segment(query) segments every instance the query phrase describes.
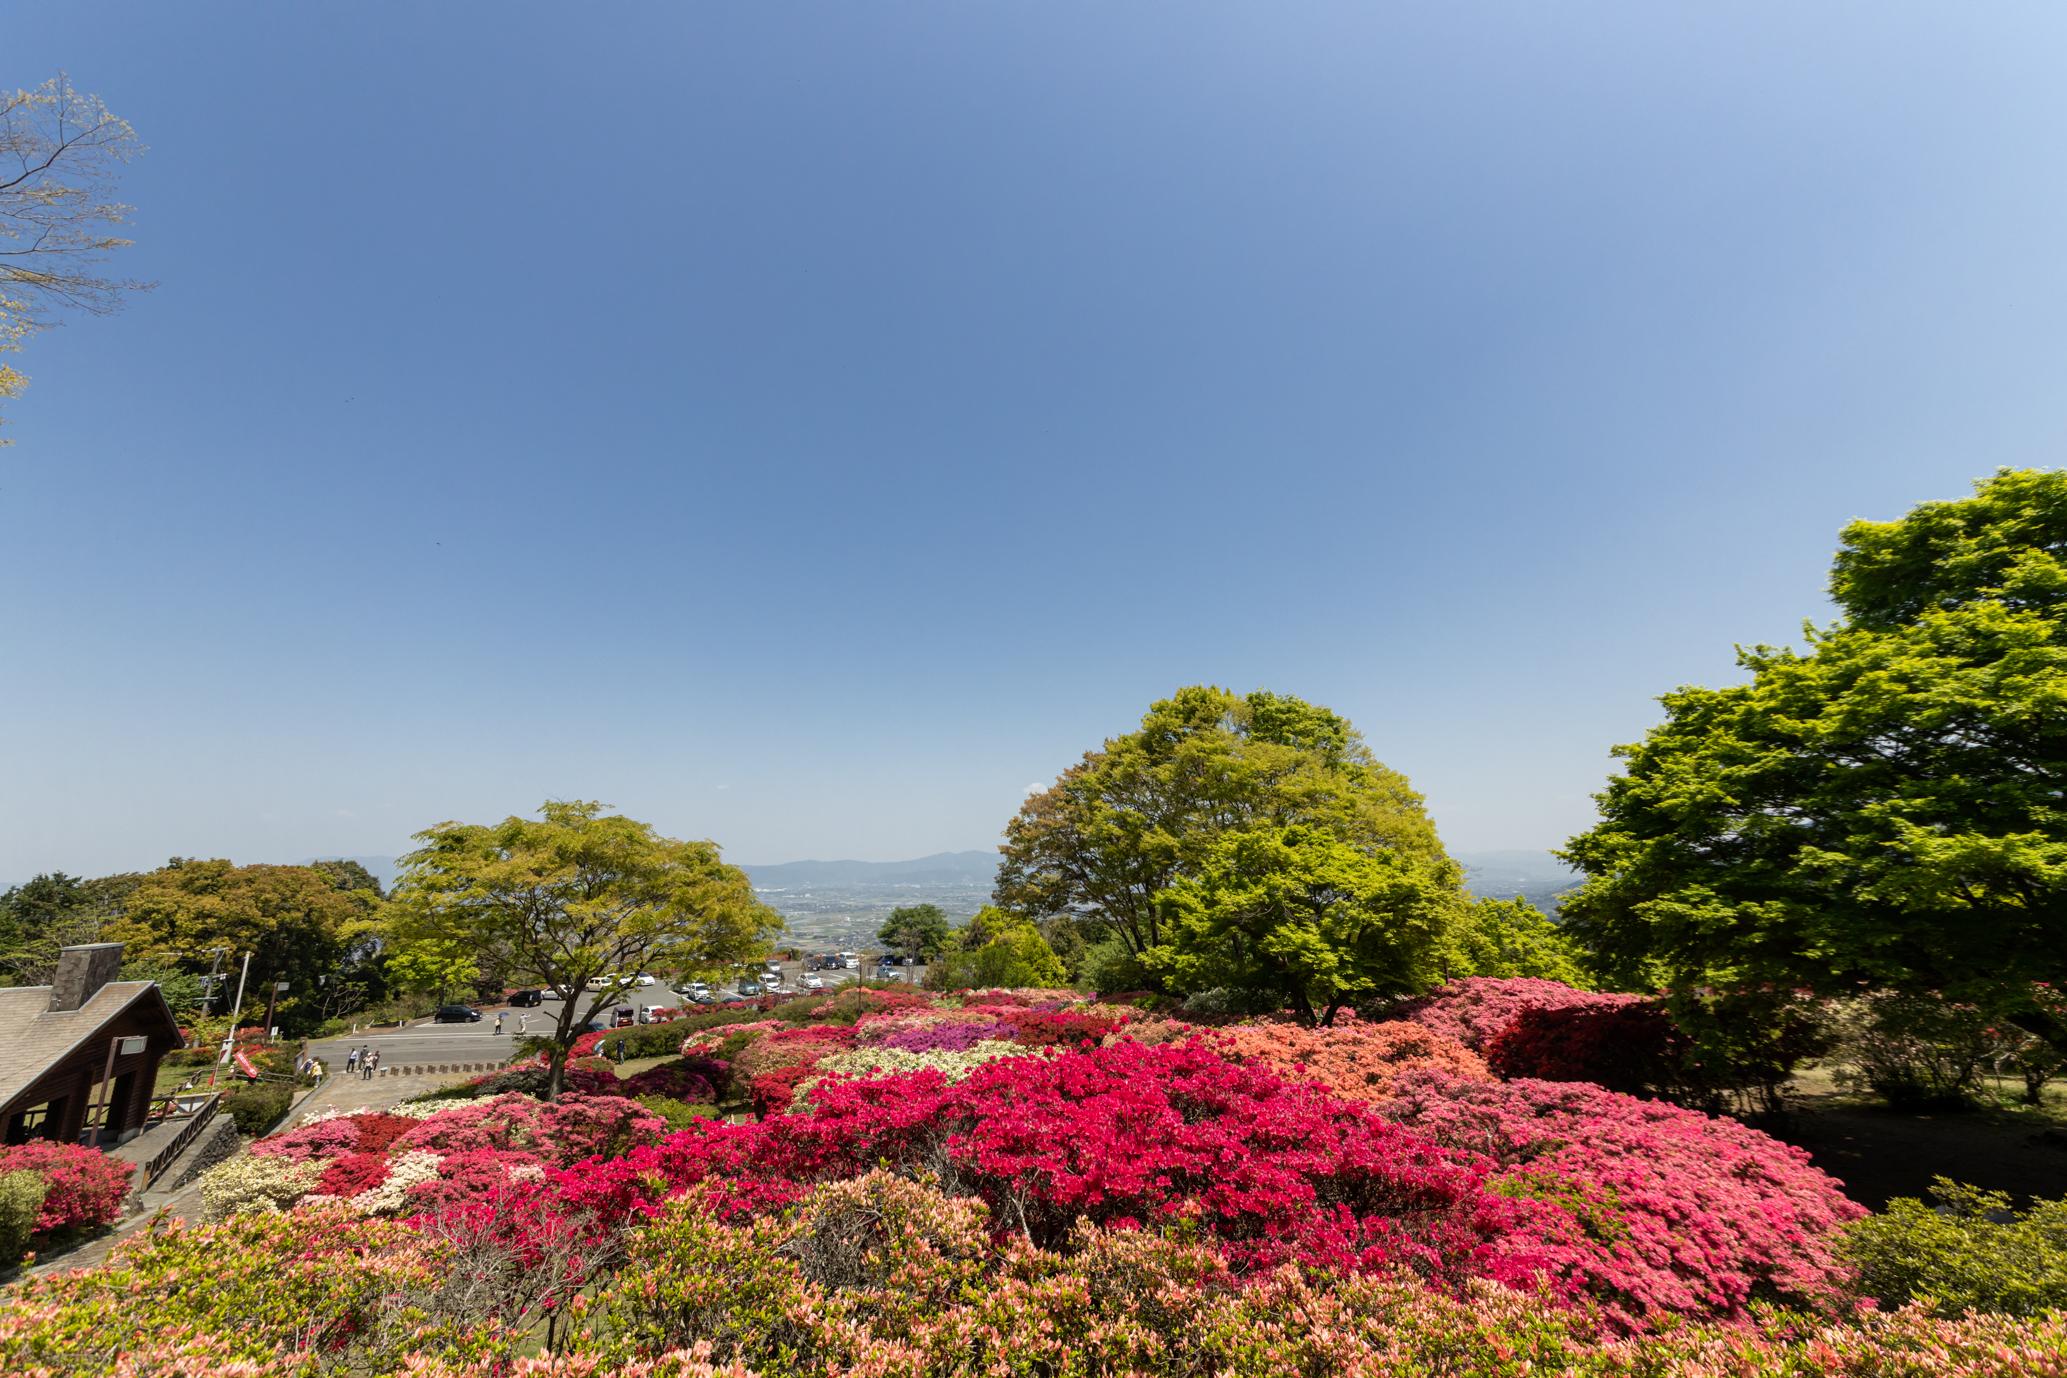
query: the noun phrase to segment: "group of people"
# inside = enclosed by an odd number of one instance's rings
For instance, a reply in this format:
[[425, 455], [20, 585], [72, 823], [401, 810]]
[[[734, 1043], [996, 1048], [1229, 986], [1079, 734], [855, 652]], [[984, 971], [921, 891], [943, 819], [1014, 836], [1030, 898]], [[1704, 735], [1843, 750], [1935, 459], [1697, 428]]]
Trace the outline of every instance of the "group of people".
[[347, 1056], [346, 1069], [348, 1075], [356, 1071], [365, 1079], [371, 1079], [377, 1070], [380, 1062], [380, 1053], [378, 1049], [368, 1049], [362, 1046], [351, 1050]]

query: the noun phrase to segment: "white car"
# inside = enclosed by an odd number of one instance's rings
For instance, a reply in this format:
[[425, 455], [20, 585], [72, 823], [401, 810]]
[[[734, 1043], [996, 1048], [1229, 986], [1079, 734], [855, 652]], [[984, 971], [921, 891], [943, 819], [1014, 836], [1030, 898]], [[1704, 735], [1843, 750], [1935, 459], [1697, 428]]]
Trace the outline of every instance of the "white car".
[[653, 986], [657, 983], [655, 977], [649, 974], [640, 973], [634, 978], [637, 985], [641, 987], [649, 987]]
[[823, 989], [825, 983], [822, 977], [815, 973], [808, 973], [803, 978], [803, 984], [806, 989], [815, 990]]

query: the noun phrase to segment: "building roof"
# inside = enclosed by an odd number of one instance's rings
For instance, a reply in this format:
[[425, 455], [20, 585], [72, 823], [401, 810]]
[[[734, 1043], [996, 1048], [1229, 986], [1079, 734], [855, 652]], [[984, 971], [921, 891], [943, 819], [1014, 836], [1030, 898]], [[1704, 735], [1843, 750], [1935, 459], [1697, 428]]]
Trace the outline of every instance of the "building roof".
[[51, 986], [0, 988], [0, 1107], [10, 1103], [116, 1018], [142, 1001], [149, 1012], [157, 1014], [176, 1041], [179, 1037], [177, 1021], [155, 981], [116, 981], [102, 986], [77, 1011], [50, 1011]]

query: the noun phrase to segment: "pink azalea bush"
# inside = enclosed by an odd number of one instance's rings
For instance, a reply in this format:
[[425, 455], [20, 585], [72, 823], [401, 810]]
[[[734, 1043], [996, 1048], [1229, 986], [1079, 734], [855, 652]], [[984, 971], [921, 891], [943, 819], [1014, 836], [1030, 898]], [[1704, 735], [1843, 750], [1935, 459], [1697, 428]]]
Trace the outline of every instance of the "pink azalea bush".
[[1801, 1151], [1737, 1122], [1580, 1083], [1469, 1081], [1432, 1071], [1402, 1073], [1378, 1113], [1455, 1150], [1483, 1156], [1498, 1165], [1491, 1189], [1561, 1203], [1584, 1228], [1584, 1270], [1618, 1322], [1635, 1330], [1673, 1314], [1741, 1321], [1760, 1300], [1826, 1308], [1841, 1295], [1847, 1277], [1835, 1250], [1842, 1227], [1866, 1213]]
[[0, 1148], [0, 1173], [29, 1170], [44, 1178], [45, 1191], [32, 1233], [39, 1235], [67, 1229], [94, 1227], [111, 1223], [119, 1213], [135, 1167], [99, 1151], [78, 1145], [41, 1140]]
[[1203, 1035], [1207, 1046], [1236, 1061], [1269, 1067], [1284, 1076], [1313, 1081], [1341, 1098], [1368, 1102], [1385, 1098], [1397, 1074], [1411, 1068], [1435, 1068], [1467, 1079], [1488, 1080], [1491, 1074], [1482, 1060], [1453, 1039], [1424, 1025], [1405, 1021], [1366, 1022], [1345, 1011], [1332, 1026], [1317, 1028], [1297, 1023], [1254, 1023], [1216, 1028]]

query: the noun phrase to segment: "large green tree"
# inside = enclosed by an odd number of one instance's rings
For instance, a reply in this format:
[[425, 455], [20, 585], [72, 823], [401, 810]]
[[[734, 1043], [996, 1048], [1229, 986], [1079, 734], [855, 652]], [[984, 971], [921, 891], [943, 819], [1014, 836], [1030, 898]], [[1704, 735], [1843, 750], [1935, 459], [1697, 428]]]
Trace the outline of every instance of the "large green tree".
[[608, 813], [594, 802], [547, 801], [535, 819], [512, 816], [492, 825], [445, 822], [416, 835], [421, 847], [403, 858], [390, 911], [397, 963], [419, 972], [461, 972], [486, 960], [512, 976], [565, 993], [555, 1025], [545, 1037], [550, 1066], [549, 1095], [558, 1095], [568, 1052], [583, 1025], [632, 989], [637, 974], [687, 972], [761, 955], [782, 920], [758, 901], [744, 872], [722, 862], [715, 843], [664, 838], [647, 823]]
[[105, 930], [119, 915], [142, 876], [132, 873], [89, 879], [51, 871], [0, 893], [0, 982], [21, 985], [48, 985], [54, 972], [59, 949], [67, 945], [100, 941]]
[[1164, 941], [1163, 891], [1196, 870], [1223, 834], [1301, 825], [1317, 828], [1364, 852], [1417, 858], [1456, 877], [1418, 797], [1404, 776], [1378, 763], [1349, 722], [1325, 708], [1262, 690], [1242, 696], [1214, 687], [1192, 686], [1152, 705], [1137, 731], [1111, 739], [1068, 770], [1047, 790], [1031, 796], [1007, 826], [995, 897], [1004, 906], [1029, 916], [1075, 913], [1101, 920], [1136, 955]]
[[939, 991], [984, 988], [1059, 987], [1067, 982], [1065, 967], [1036, 924], [1026, 918], [987, 905], [959, 930], [955, 930], [940, 955], [927, 971], [925, 986]]
[[1083, 961], [1088, 978], [1101, 987], [1147, 981], [1179, 994], [1224, 986], [1250, 1002], [1280, 1001], [1321, 1019], [1362, 996], [1410, 992], [1469, 969], [1452, 933], [1467, 909], [1460, 868], [1446, 855], [1418, 796], [1403, 776], [1379, 763], [1348, 721], [1324, 707], [1263, 690], [1245, 695], [1195, 685], [1151, 706], [1138, 731], [1109, 740], [1026, 804], [1007, 827], [995, 898], [1026, 916], [1070, 915], [1090, 929]]
[[1296, 826], [1226, 831], [1215, 841], [1198, 867], [1163, 893], [1164, 940], [1143, 953], [1143, 964], [1177, 990], [1225, 989], [1251, 1007], [1274, 1010], [1290, 1006], [1310, 1023], [1328, 1024], [1342, 1007], [1379, 995], [1422, 990], [1442, 982], [1459, 904], [1455, 873], [1416, 855], [1361, 849], [1319, 828]]
[[1965, 500], [1926, 504], [1897, 522], [1857, 522], [1845, 529], [1831, 585], [1841, 620], [1809, 631], [1803, 650], [1758, 647], [1739, 653], [1750, 682], [1719, 689], [1685, 688], [1664, 696], [1665, 720], [1640, 743], [1616, 748], [1626, 767], [1599, 796], [1602, 820], [1564, 853], [1589, 879], [1563, 906], [1564, 919], [1606, 973], [1627, 982], [1741, 991], [1789, 984], [1929, 990], [1987, 1002], [2058, 1041], [2067, 1033], [2036, 1010], [2013, 1008], [2030, 982], [2067, 979], [2067, 472], [2002, 471]]
[[[238, 971], [244, 954], [251, 954], [245, 1014], [262, 1016], [274, 982], [288, 982], [274, 1009], [275, 1022], [288, 1033], [306, 1034], [337, 1010], [337, 998], [365, 954], [378, 921], [375, 895], [343, 887], [335, 874], [302, 865], [237, 865], [224, 859], [176, 859], [166, 867], [142, 876], [128, 895], [121, 914], [103, 929], [104, 938], [124, 942], [128, 961], [200, 975], [215, 969], [219, 954], [223, 971]], [[217, 1000], [216, 1012], [229, 1013], [228, 1006]]]
[[935, 904], [923, 903], [893, 909], [878, 930], [877, 939], [890, 950], [916, 960], [931, 961], [942, 951], [950, 937], [951, 929], [944, 912]]

